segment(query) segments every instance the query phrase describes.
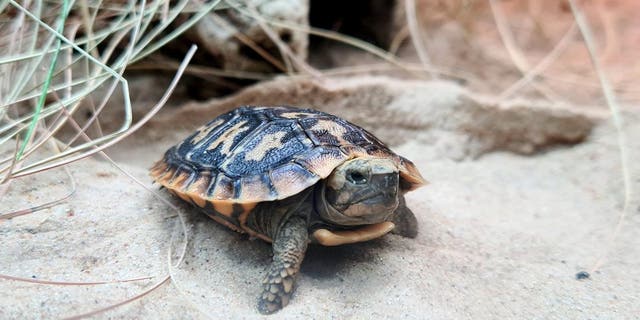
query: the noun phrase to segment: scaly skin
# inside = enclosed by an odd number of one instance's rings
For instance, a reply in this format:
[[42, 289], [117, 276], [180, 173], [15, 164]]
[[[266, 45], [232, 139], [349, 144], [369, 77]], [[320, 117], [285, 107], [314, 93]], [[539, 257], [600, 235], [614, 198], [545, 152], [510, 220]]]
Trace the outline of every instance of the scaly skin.
[[262, 314], [271, 314], [281, 309], [288, 304], [291, 296], [294, 290], [295, 282], [295, 278], [298, 273], [306, 251], [308, 242], [308, 232], [306, 222], [304, 219], [298, 216], [293, 216], [278, 230], [273, 242], [273, 260], [263, 284], [263, 291], [259, 298], [258, 309]]
[[411, 238], [416, 238], [418, 231], [418, 223], [416, 218], [414, 214], [407, 206], [403, 195], [399, 195], [399, 203], [397, 208], [394, 212], [394, 217], [393, 215], [392, 222], [396, 225], [392, 233], [397, 234], [404, 237]]

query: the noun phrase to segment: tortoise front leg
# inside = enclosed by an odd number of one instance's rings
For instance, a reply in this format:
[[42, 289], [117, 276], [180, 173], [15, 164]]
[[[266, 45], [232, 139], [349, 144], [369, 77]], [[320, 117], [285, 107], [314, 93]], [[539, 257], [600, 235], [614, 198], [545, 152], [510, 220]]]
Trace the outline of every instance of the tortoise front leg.
[[294, 216], [289, 219], [278, 231], [273, 242], [273, 260], [263, 284], [264, 284], [263, 291], [259, 298], [258, 307], [261, 314], [271, 314], [281, 309], [287, 305], [294, 290], [295, 278], [299, 270], [307, 248], [308, 240], [308, 233], [305, 220], [300, 217]]
[[400, 197], [398, 206], [394, 213], [392, 221], [395, 225], [395, 227], [392, 233], [400, 235], [404, 237], [411, 238], [416, 238], [418, 231], [418, 223], [414, 213], [407, 207], [403, 194]]

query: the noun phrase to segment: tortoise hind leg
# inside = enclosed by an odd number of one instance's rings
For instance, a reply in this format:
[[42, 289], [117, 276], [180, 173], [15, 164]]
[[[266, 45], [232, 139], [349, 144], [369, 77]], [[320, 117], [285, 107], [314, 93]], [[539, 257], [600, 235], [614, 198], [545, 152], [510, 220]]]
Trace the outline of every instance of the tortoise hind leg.
[[263, 291], [259, 298], [258, 309], [262, 314], [271, 314], [281, 309], [287, 305], [294, 290], [295, 278], [299, 270], [307, 248], [308, 240], [308, 233], [305, 220], [300, 217], [294, 216], [287, 221], [278, 231], [273, 242], [273, 260], [263, 284]]

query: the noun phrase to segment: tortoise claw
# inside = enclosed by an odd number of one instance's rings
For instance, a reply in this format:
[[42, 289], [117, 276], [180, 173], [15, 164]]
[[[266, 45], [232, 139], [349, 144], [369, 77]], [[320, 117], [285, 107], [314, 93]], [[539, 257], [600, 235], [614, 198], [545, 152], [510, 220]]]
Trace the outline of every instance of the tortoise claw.
[[283, 306], [279, 304], [274, 302], [270, 302], [264, 299], [260, 299], [258, 303], [258, 310], [261, 314], [266, 315], [268, 315], [280, 310]]
[[260, 313], [265, 315], [272, 314], [280, 310], [287, 305], [289, 299], [287, 294], [282, 296], [275, 294], [264, 292], [262, 296], [260, 297], [257, 308]]

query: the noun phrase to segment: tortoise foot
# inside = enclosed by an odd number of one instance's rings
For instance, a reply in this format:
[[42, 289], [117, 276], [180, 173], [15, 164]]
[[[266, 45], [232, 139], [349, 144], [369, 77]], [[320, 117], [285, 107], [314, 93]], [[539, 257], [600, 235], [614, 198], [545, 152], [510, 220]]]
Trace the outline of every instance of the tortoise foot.
[[295, 271], [293, 275], [288, 274], [287, 269], [283, 269], [277, 273], [271, 272], [264, 281], [263, 290], [258, 302], [258, 309], [261, 314], [271, 314], [277, 312], [288, 304], [293, 292], [294, 280]]

